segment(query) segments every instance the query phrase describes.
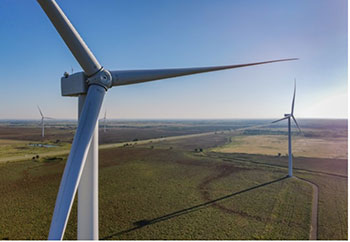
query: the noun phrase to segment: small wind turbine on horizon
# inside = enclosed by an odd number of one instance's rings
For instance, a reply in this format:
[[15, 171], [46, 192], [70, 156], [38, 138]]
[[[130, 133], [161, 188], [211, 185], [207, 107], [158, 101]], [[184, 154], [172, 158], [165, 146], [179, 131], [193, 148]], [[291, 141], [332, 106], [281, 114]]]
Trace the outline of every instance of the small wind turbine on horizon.
[[39, 106], [37, 104], [37, 107], [39, 111], [41, 116], [41, 120], [40, 124], [42, 125], [42, 137], [44, 137], [45, 133], [44, 128], [45, 130], [45, 123], [44, 121], [49, 119], [53, 119], [54, 118], [46, 117], [44, 116]]
[[288, 176], [291, 177], [293, 176], [293, 170], [292, 151], [291, 130], [291, 120], [292, 118], [300, 132], [302, 132], [294, 116], [294, 109], [296, 90], [296, 80], [294, 80], [294, 92], [292, 101], [291, 112], [290, 114], [284, 114], [284, 118], [274, 121], [271, 123], [276, 123], [283, 120], [288, 119], [288, 161]]
[[[78, 108], [79, 120], [77, 130], [74, 137], [72, 147], [66, 163], [57, 197], [54, 211], [51, 223], [49, 235], [49, 240], [62, 240], [64, 234], [69, 216], [76, 193], [78, 189], [78, 217], [77, 221], [78, 239], [93, 240], [98, 240], [98, 122], [98, 118], [106, 91], [114, 86], [126, 85], [206, 72], [251, 66], [284, 61], [296, 60], [298, 58], [275, 60], [243, 64], [221, 66], [186, 68], [142, 70], [124, 70], [110, 71], [106, 69], [100, 64], [62, 10], [54, 0], [37, 0], [40, 5], [84, 71], [65, 76], [61, 78], [61, 86], [62, 96], [74, 96], [79, 97], [78, 102]], [[108, 38], [108, 32], [99, 37], [103, 39]]]

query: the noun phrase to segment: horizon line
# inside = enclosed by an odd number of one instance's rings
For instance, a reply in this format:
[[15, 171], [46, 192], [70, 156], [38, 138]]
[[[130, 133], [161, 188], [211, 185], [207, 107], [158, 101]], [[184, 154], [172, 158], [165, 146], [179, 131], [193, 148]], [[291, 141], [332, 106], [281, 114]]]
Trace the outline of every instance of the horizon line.
[[[167, 120], [165, 121], [172, 120], [176, 121], [187, 120], [239, 120], [271, 120], [278, 119], [278, 118], [275, 117], [271, 118], [107, 118], [107, 120], [115, 120], [128, 121], [130, 120], [135, 121], [139, 120], [156, 121]], [[334, 118], [330, 117], [304, 117], [300, 118], [299, 116], [298, 120], [314, 119], [327, 120], [346, 120], [349, 118], [347, 117]], [[0, 118], [0, 122], [3, 121], [40, 121], [40, 118], [32, 119], [34, 118]], [[77, 118], [56, 118], [53, 120], [46, 120], [46, 122], [65, 121], [63, 120], [70, 121], [77, 121]]]

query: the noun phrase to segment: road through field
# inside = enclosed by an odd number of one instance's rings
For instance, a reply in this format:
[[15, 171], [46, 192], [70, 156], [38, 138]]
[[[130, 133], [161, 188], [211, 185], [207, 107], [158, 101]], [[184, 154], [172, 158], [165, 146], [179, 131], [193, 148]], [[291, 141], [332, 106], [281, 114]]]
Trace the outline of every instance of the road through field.
[[[216, 133], [217, 132], [205, 132], [207, 133], [192, 134], [186, 135], [174, 136], [159, 138], [150, 139], [137, 141], [133, 141], [109, 144], [99, 145], [99, 149], [106, 149], [122, 147], [126, 145], [145, 144], [152, 142], [157, 142], [174, 140], [190, 138], [203, 136], [212, 135]], [[33, 156], [39, 155], [40, 158], [56, 156], [65, 155], [69, 154], [69, 149], [66, 150], [56, 151], [45, 152], [39, 153], [39, 151], [36, 155], [30, 154], [16, 156], [6, 157], [0, 158], [0, 163], [3, 163], [19, 161], [25, 160], [32, 159]], [[224, 132], [232, 132], [230, 131], [220, 131], [221, 133]]]
[[[218, 133], [222, 134], [233, 133], [253, 128], [263, 127], [270, 124], [264, 124], [258, 125], [250, 126], [233, 130], [221, 130], [210, 132], [201, 133], [175, 136], [166, 137], [135, 141], [131, 141], [118, 143], [99, 145], [99, 149], [107, 149], [121, 147], [127, 144], [129, 145], [142, 144], [146, 144], [152, 142], [156, 142], [167, 141], [197, 137], [212, 135]], [[31, 154], [26, 154], [28, 155], [23, 155], [6, 157], [0, 158], [0, 164], [10, 162], [21, 161], [31, 159], [35, 155]], [[65, 150], [57, 151], [44, 152], [35, 154], [42, 158], [56, 156], [65, 155], [69, 154], [69, 149]], [[1, 138], [0, 141], [1, 143]]]
[[310, 231], [310, 235], [309, 239], [312, 240], [317, 240], [317, 236], [318, 220], [318, 203], [319, 191], [318, 186], [314, 183], [313, 183], [308, 180], [302, 178], [296, 177], [295, 178], [297, 179], [305, 182], [309, 184], [313, 187], [313, 191], [312, 208], [312, 213]]

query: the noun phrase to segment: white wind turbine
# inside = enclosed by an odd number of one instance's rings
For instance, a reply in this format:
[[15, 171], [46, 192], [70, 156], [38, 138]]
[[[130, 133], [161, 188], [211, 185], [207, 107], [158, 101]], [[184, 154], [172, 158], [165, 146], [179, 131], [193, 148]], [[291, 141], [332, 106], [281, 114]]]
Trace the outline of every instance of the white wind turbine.
[[291, 132], [291, 118], [292, 118], [300, 132], [302, 132], [294, 116], [294, 108], [296, 89], [296, 79], [294, 82], [294, 92], [292, 101], [291, 112], [290, 114], [284, 114], [284, 118], [271, 122], [274, 123], [287, 119], [288, 119], [288, 158], [288, 176], [291, 177], [293, 176], [293, 170], [292, 151]]
[[37, 107], [39, 111], [41, 116], [41, 120], [40, 124], [42, 125], [42, 136], [43, 138], [45, 133], [44, 131], [45, 125], [44, 123], [45, 119], [52, 119], [54, 118], [46, 117], [44, 116], [39, 106], [37, 104]]
[[71, 75], [65, 75], [61, 79], [61, 88], [63, 96], [79, 96], [78, 107], [79, 121], [69, 156], [64, 171], [56, 201], [53, 217], [51, 223], [49, 235], [49, 239], [56, 240], [62, 239], [64, 234], [73, 201], [78, 189], [78, 239], [98, 239], [98, 118], [103, 100], [107, 90], [113, 86], [126, 85], [174, 77], [199, 73], [256, 65], [291, 60], [296, 58], [268, 61], [255, 63], [209, 67], [189, 68], [142, 70], [110, 71], [102, 67], [63, 12], [54, 0], [37, 0], [76, 59], [78, 61], [84, 72], [75, 73]]

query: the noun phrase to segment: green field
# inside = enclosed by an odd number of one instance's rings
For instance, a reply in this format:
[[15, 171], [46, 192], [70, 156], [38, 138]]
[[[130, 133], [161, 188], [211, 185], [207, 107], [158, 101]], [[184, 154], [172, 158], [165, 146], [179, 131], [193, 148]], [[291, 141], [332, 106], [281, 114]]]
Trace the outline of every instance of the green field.
[[58, 143], [50, 142], [45, 142], [42, 144], [51, 146], [53, 147], [43, 147], [37, 146], [42, 143], [36, 142], [25, 141], [11, 140], [0, 140], [0, 163], [7, 162], [12, 160], [16, 158], [21, 159], [32, 159], [38, 155], [40, 159], [41, 154], [56, 152], [59, 153], [63, 151], [68, 151], [71, 145], [66, 142], [56, 142]]
[[[111, 239], [308, 239], [310, 216], [311, 187], [295, 179], [284, 179], [284, 173], [277, 169], [258, 169], [250, 165], [244, 165], [197, 157], [189, 154], [159, 149], [131, 148], [120, 148], [101, 151], [100, 178], [100, 238]], [[0, 233], [2, 239], [46, 239], [62, 170], [64, 163], [61, 159], [38, 162], [31, 161], [11, 163], [0, 167], [1, 188]], [[76, 207], [74, 206], [67, 228], [65, 239], [76, 239]], [[129, 159], [132, 151], [133, 158]]]
[[[294, 158], [294, 175], [298, 177], [306, 179], [316, 184], [319, 189], [319, 200], [318, 204], [319, 208], [318, 215], [318, 239], [328, 240], [329, 239], [340, 240], [347, 239], [348, 227], [348, 218], [347, 195], [348, 188], [347, 185], [348, 181], [347, 176], [347, 160], [339, 159], [302, 158]], [[239, 154], [215, 153], [208, 153], [208, 157], [219, 158], [225, 161], [229, 162], [245, 164], [249, 163], [259, 166], [263, 166], [269, 169], [280, 169], [287, 173], [287, 157], [280, 157], [261, 155]]]
[[297, 174], [301, 177], [309, 180], [313, 182], [318, 185], [319, 189], [319, 213], [318, 228], [319, 232], [318, 235], [318, 239], [322, 240], [326, 240], [330, 239], [337, 240], [348, 239], [348, 202], [347, 198], [348, 186], [348, 180], [343, 178], [344, 177], [331, 176], [313, 175], [305, 173], [303, 174]]

